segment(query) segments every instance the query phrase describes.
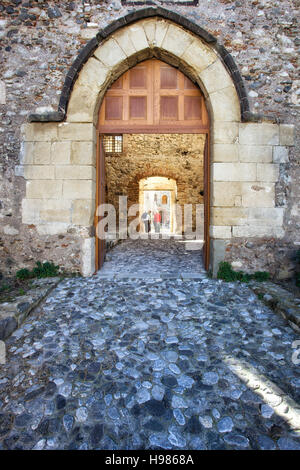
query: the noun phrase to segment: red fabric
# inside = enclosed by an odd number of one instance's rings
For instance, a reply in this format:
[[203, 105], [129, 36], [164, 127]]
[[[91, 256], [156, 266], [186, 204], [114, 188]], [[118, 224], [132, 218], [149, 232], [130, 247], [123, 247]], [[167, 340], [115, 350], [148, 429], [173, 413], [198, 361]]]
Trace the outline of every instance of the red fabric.
[[161, 222], [161, 217], [160, 213], [155, 213], [154, 218], [154, 222]]

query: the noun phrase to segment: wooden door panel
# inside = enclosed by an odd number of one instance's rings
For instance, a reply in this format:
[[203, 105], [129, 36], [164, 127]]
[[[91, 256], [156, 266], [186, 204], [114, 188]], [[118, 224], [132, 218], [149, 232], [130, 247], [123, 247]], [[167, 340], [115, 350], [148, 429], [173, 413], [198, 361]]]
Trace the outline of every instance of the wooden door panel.
[[174, 126], [177, 133], [180, 125], [184, 125], [184, 132], [188, 132], [189, 127], [192, 133], [198, 127], [202, 131], [207, 129], [208, 123], [203, 95], [198, 87], [189, 79], [177, 69], [159, 60], [154, 59], [145, 61], [131, 69], [115, 82], [107, 92], [101, 107], [99, 124], [101, 132], [124, 132], [125, 126], [131, 129], [146, 129], [150, 132], [160, 124], [162, 132], [170, 132], [170, 126]]

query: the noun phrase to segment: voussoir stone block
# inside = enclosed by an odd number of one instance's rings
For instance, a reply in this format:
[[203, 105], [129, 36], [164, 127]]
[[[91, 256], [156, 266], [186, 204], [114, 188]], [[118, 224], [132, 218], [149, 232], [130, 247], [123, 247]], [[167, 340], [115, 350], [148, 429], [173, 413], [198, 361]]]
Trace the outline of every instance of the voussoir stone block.
[[67, 114], [69, 122], [82, 122], [80, 123], [88, 122], [86, 123], [94, 122], [94, 118], [95, 104], [97, 100], [99, 94], [99, 90], [95, 87], [91, 87], [82, 85], [75, 83], [70, 100], [68, 106], [68, 112]]
[[126, 55], [119, 45], [114, 39], [110, 38], [106, 42], [102, 44], [95, 50], [94, 54], [103, 64], [109, 68], [114, 67], [126, 59]]
[[180, 57], [188, 47], [193, 41], [194, 37], [189, 33], [185, 31], [178, 26], [170, 24], [161, 46], [162, 48], [175, 55]]
[[228, 87], [232, 86], [232, 80], [224, 66], [219, 59], [200, 72], [199, 76], [208, 94], [209, 93], [213, 93]]
[[271, 163], [272, 161], [272, 148], [271, 146], [249, 145], [239, 145], [239, 158], [240, 162], [246, 162], [267, 163]]
[[219, 121], [225, 122], [228, 121], [232, 121], [239, 122], [240, 118], [240, 105], [238, 97], [234, 86], [232, 85], [228, 87], [218, 91], [211, 93], [209, 97], [211, 104], [213, 112], [213, 118], [214, 122]]
[[149, 46], [144, 28], [139, 24], [137, 23], [130, 26], [129, 27], [127, 31], [127, 35], [129, 31], [129, 33], [131, 40], [137, 52], [144, 49], [147, 49]]
[[131, 37], [128, 33], [126, 29], [122, 29], [115, 33], [114, 32], [113, 38], [118, 44], [120, 48], [124, 51], [124, 54], [128, 57], [129, 57], [137, 52], [132, 42]]
[[197, 37], [192, 43], [184, 52], [181, 57], [190, 66], [194, 68], [196, 72], [200, 75], [201, 72], [218, 59], [216, 53], [212, 49], [207, 46]]
[[157, 19], [156, 24], [154, 44], [157, 47], [161, 47], [163, 41], [166, 35], [170, 23], [167, 21], [163, 19]]
[[240, 123], [239, 128], [239, 140], [240, 144], [247, 145], [279, 145], [279, 126], [275, 124], [267, 123]]
[[150, 46], [154, 46], [155, 44], [155, 40], [156, 24], [156, 20], [154, 21], [152, 17], [141, 22], [141, 26], [142, 26], [145, 32], [147, 39], [148, 42]]

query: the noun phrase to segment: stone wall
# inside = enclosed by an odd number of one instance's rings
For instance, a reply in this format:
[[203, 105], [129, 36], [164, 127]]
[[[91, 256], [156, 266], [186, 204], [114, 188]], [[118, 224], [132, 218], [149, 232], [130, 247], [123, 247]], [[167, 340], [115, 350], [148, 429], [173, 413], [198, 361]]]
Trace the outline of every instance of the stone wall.
[[[132, 7], [122, 6], [120, 1], [75, 1], [71, 2], [55, 1], [13, 1], [3, 0], [0, 5], [0, 49], [1, 59], [0, 94], [0, 226], [1, 236], [0, 250], [1, 271], [12, 272], [24, 265], [32, 265], [36, 259], [62, 259], [62, 252], [67, 267], [79, 269], [82, 237], [91, 237], [89, 229], [78, 226], [70, 227], [66, 234], [46, 235], [39, 234], [33, 224], [22, 224], [21, 209], [26, 187], [20, 160], [24, 154], [20, 129], [29, 113], [56, 110], [60, 93], [67, 71], [82, 47], [102, 28], [130, 11]], [[241, 195], [245, 190], [248, 195], [242, 198], [242, 203], [251, 204], [254, 193], [260, 200], [264, 195], [268, 210], [281, 209], [280, 239], [268, 234], [267, 238], [252, 233], [251, 262], [246, 260], [244, 247], [249, 241], [245, 232], [230, 227], [239, 227], [235, 219], [225, 234], [235, 235], [226, 244], [225, 250], [227, 259], [255, 269], [264, 265], [263, 251], [266, 260], [275, 259], [272, 270], [278, 273], [291, 272], [293, 265], [292, 258], [300, 243], [299, 236], [300, 219], [299, 212], [300, 171], [298, 154], [299, 142], [299, 79], [297, 75], [297, 54], [299, 50], [298, 25], [299, 0], [250, 0], [246, 2], [226, 0], [212, 0], [193, 7], [173, 5], [165, 7], [190, 19], [216, 37], [230, 52], [239, 68], [249, 95], [251, 111], [258, 113], [272, 115], [282, 122], [296, 125], [295, 146], [290, 146], [289, 134], [291, 128], [283, 127], [286, 138], [272, 145], [272, 161], [270, 151], [263, 148], [265, 144], [260, 143], [262, 161], [257, 161], [251, 153], [253, 148], [242, 154], [238, 149], [231, 146], [241, 135], [238, 130], [232, 138], [225, 137], [223, 141], [235, 162], [240, 164], [238, 169], [244, 171], [242, 164], [256, 164], [256, 178], [251, 178], [251, 186], [230, 184], [233, 190], [235, 204], [241, 202]], [[266, 169], [269, 188], [259, 189], [262, 177]], [[250, 204], [242, 215], [244, 222], [253, 211]], [[218, 237], [221, 229], [216, 229], [212, 236]], [[217, 175], [224, 167], [214, 168]], [[241, 206], [236, 206], [235, 215], [241, 210]], [[215, 144], [214, 154], [217, 159], [218, 151]], [[224, 128], [215, 133], [227, 133]], [[218, 183], [238, 183], [225, 180]], [[72, 211], [73, 207], [66, 207], [65, 211]], [[222, 155], [227, 155], [223, 144]], [[54, 206], [45, 210], [56, 211]], [[44, 161], [35, 165], [48, 165]], [[216, 164], [227, 162], [215, 160]], [[248, 140], [241, 145], [250, 145]], [[135, 6], [136, 11], [143, 7]]]

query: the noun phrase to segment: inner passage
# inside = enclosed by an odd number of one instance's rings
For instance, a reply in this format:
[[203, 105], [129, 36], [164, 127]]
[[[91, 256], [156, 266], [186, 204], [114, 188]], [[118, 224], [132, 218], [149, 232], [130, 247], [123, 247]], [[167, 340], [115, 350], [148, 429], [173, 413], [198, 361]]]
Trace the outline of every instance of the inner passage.
[[[145, 235], [145, 225], [141, 217], [145, 211], [151, 211], [151, 221], [150, 234], [155, 233], [154, 217], [155, 213], [159, 214], [160, 227], [155, 228], [162, 234], [180, 235], [186, 218], [186, 223], [192, 231], [196, 229], [196, 212], [198, 208], [197, 239], [203, 240], [203, 195], [204, 183], [203, 166], [205, 139], [205, 134], [123, 134], [122, 139], [123, 143], [121, 151], [105, 151], [105, 158], [107, 195], [107, 202], [115, 206], [118, 226], [119, 216], [124, 217], [123, 212], [119, 213], [119, 196], [127, 196], [128, 211], [132, 205], [139, 205], [139, 211], [128, 216], [128, 225], [139, 216], [140, 223], [136, 226], [141, 235]], [[192, 217], [187, 217], [189, 209]]]

